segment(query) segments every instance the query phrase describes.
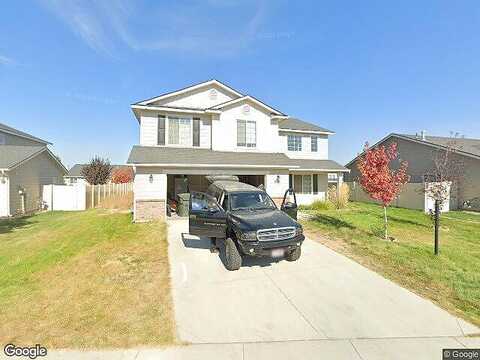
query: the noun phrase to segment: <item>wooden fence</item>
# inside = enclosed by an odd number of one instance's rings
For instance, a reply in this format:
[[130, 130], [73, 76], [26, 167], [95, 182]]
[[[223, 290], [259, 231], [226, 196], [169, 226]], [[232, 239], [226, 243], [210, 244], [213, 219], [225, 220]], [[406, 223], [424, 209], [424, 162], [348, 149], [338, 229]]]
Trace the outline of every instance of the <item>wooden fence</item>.
[[87, 208], [92, 208], [101, 205], [103, 201], [113, 198], [118, 197], [124, 197], [128, 196], [133, 193], [133, 182], [129, 183], [117, 184], [111, 183], [99, 185], [86, 185], [86, 198]]

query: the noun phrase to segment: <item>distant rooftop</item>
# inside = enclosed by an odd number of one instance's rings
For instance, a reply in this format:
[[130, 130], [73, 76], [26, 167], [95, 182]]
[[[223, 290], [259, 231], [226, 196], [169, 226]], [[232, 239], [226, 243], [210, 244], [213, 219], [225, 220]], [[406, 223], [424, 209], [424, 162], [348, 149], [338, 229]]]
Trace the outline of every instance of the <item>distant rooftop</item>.
[[456, 137], [426, 136], [425, 135], [425, 140], [422, 140], [422, 135], [418, 134], [417, 135], [401, 134], [392, 134], [395, 135], [402, 136], [408, 138], [433, 144], [442, 146], [446, 146], [451, 145], [463, 152], [475, 155], [480, 157], [480, 139]]
[[1, 131], [15, 135], [28, 139], [41, 143], [46, 144], [44, 145], [50, 144], [51, 146], [51, 143], [24, 132], [11, 127], [2, 123], [0, 123], [0, 131]]
[[334, 134], [334, 132], [332, 131], [316, 125], [299, 119], [298, 118], [288, 117], [290, 118], [280, 120], [279, 123], [279, 128], [283, 130], [292, 130], [311, 131], [322, 132]]
[[[83, 177], [82, 173], [81, 173], [83, 168], [89, 164], [76, 164], [71, 168], [70, 168], [66, 176], [69, 177]], [[127, 165], [111, 165], [112, 167], [112, 171], [117, 169], [124, 168], [131, 168], [131, 166]]]

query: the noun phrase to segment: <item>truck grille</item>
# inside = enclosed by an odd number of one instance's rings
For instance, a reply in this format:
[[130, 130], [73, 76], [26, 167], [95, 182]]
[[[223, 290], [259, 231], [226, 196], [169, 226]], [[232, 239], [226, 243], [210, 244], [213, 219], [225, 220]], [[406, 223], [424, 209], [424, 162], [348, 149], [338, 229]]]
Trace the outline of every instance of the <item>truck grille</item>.
[[275, 241], [287, 239], [292, 238], [295, 236], [295, 227], [282, 227], [284, 228], [280, 228], [262, 229], [257, 231], [257, 239], [260, 241]]

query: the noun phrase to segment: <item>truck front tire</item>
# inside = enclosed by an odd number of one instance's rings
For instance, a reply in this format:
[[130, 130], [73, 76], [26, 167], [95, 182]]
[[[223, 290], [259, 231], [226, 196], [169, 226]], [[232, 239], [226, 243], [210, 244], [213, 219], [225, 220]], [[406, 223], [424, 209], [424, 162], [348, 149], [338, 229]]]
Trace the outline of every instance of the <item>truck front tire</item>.
[[291, 262], [296, 261], [300, 258], [301, 252], [301, 246], [297, 247], [293, 250], [289, 252], [286, 256], [286, 260]]
[[232, 271], [237, 270], [241, 267], [242, 263], [242, 258], [236, 246], [234, 241], [230, 238], [225, 239], [225, 265], [228, 270]]

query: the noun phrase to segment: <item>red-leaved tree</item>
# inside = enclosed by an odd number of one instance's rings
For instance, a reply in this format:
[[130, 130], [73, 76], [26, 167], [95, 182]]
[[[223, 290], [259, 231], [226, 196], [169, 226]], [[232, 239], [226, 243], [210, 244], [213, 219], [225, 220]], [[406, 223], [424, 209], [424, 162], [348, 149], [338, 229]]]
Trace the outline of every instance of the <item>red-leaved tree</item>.
[[398, 158], [397, 143], [392, 143], [387, 147], [382, 145], [375, 148], [370, 148], [367, 142], [364, 149], [364, 153], [360, 158], [358, 164], [358, 168], [360, 172], [360, 183], [363, 189], [371, 198], [379, 201], [383, 204], [384, 210], [384, 233], [385, 239], [388, 239], [388, 232], [387, 207], [396, 199], [404, 184], [408, 182], [410, 177], [407, 173], [408, 163], [405, 161], [400, 161], [400, 166], [395, 170], [391, 168], [391, 162]]
[[132, 181], [133, 179], [133, 170], [130, 168], [118, 168], [114, 170], [113, 169], [111, 179], [112, 183], [120, 184], [121, 183], [128, 183]]

